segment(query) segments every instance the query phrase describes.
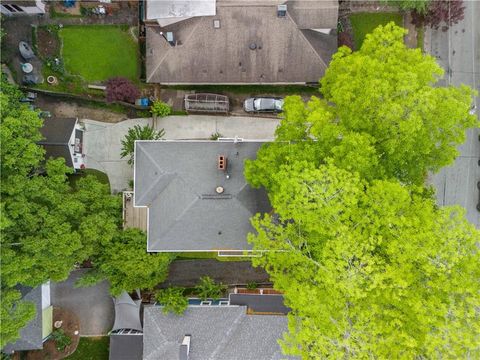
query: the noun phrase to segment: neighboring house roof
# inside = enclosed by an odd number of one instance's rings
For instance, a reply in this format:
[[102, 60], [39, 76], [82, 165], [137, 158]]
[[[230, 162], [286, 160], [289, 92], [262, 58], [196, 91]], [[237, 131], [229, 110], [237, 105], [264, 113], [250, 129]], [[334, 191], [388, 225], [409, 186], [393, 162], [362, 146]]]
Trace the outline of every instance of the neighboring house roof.
[[35, 304], [36, 312], [35, 316], [25, 327], [20, 330], [20, 337], [16, 342], [8, 344], [4, 347], [3, 352], [8, 354], [14, 351], [20, 351], [41, 349], [43, 348], [42, 329], [42, 287], [40, 286], [35, 288], [20, 286], [17, 289], [22, 293], [22, 300], [32, 302]]
[[[294, 83], [317, 82], [323, 75], [332, 55], [337, 49], [336, 35], [329, 35], [310, 29], [336, 29], [338, 14], [338, 2], [333, 0], [323, 1], [309, 0], [287, 1], [287, 16], [283, 18], [277, 17], [277, 5], [285, 1], [254, 1], [218, 0], [215, 16], [194, 17], [166, 26], [148, 26], [146, 30], [146, 58], [147, 82], [171, 84], [191, 84], [214, 83], [233, 84], [256, 83]], [[160, 33], [172, 32], [177, 46], [171, 46]], [[214, 28], [214, 20], [218, 22], [219, 28]]]
[[69, 145], [69, 141], [75, 128], [77, 122], [77, 118], [46, 118], [40, 131], [44, 138], [44, 139], [38, 142], [38, 144], [44, 146], [46, 153], [46, 158], [51, 158], [64, 157], [67, 166], [73, 167], [72, 155], [71, 150]]
[[197, 0], [193, 1], [189, 0], [156, 0], [154, 1], [150, 0], [145, 2], [146, 4], [146, 20], [157, 20], [162, 27], [172, 23], [184, 20], [191, 17], [204, 16], [210, 16], [215, 15], [216, 6], [215, 8], [216, 0]]
[[143, 335], [139, 334], [134, 335], [130, 334], [129, 335], [121, 334], [122, 335], [115, 334], [111, 334], [110, 337], [109, 360], [141, 360], [143, 353]]
[[[158, 141], [136, 141], [135, 148], [134, 205], [148, 207], [147, 251], [185, 251], [248, 250], [252, 248], [246, 241], [247, 234], [254, 231], [249, 219], [256, 213], [265, 213], [271, 210], [267, 195], [264, 189], [253, 189], [247, 184], [243, 174], [245, 159], [256, 159], [256, 154], [263, 142], [259, 141]], [[217, 163], [219, 154], [227, 158], [227, 171], [218, 170]], [[216, 187], [223, 187], [223, 194], [216, 193]]]
[[264, 313], [287, 314], [292, 310], [284, 305], [284, 299], [283, 295], [271, 294], [267, 295], [253, 294], [237, 294], [231, 293], [229, 296], [230, 305], [238, 305], [247, 306], [251, 311], [259, 313]]
[[180, 346], [185, 335], [191, 335], [191, 340], [189, 360], [220, 360], [231, 359], [254, 360], [294, 359], [283, 355], [277, 341], [287, 329], [287, 317], [272, 315], [246, 315], [246, 307], [238, 306], [206, 306], [188, 307], [182, 316], [162, 313], [163, 308], [159, 306], [150, 306], [144, 308], [144, 360], [151, 360], [164, 359], [175, 360], [180, 359]]
[[111, 331], [115, 331], [125, 329], [130, 329], [140, 331], [142, 331], [142, 327], [140, 319], [140, 310], [141, 300], [133, 301], [126, 291], [123, 291], [121, 295], [113, 299], [115, 307], [115, 319], [113, 327]]

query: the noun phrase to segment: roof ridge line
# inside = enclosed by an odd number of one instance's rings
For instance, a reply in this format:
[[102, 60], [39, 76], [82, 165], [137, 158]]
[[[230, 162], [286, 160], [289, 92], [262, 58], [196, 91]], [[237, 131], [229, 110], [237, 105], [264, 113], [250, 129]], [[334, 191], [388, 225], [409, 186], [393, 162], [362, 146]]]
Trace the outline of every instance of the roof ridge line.
[[239, 324], [245, 319], [246, 313], [242, 310], [239, 314], [231, 324], [232, 324], [222, 338], [210, 355], [209, 360], [215, 360], [215, 357], [227, 343], [230, 338], [231, 333], [238, 328]]

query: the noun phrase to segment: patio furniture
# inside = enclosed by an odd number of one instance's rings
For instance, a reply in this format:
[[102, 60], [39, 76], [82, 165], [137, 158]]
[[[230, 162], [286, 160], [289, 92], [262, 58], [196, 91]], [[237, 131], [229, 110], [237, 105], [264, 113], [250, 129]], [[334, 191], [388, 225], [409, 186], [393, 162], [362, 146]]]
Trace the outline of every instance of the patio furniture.
[[22, 57], [26, 60], [32, 59], [35, 55], [32, 49], [26, 42], [22, 41], [20, 41], [19, 44], [19, 50]]

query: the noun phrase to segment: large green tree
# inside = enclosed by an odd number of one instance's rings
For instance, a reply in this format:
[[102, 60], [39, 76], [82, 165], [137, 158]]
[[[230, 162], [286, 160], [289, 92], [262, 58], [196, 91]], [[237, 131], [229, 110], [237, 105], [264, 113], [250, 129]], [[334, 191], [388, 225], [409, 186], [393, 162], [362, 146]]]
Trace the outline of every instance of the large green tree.
[[289, 316], [289, 332], [281, 343], [287, 354], [301, 355], [303, 359], [343, 358], [361, 359], [374, 358], [463, 358], [480, 356], [480, 297], [480, 255], [477, 244], [480, 240], [480, 233], [464, 219], [462, 210], [455, 208], [437, 208], [420, 187], [405, 187], [394, 181], [376, 180], [369, 183], [352, 174], [333, 165], [322, 165], [317, 168], [310, 163], [303, 161], [283, 166], [276, 176], [278, 183], [277, 191], [271, 195], [275, 218], [267, 214], [263, 219], [257, 218], [253, 222], [258, 234], [249, 236], [255, 249], [274, 250], [254, 259], [254, 264], [264, 266], [269, 273], [277, 289], [284, 291], [286, 304], [293, 309]]
[[137, 229], [131, 228], [124, 231], [117, 232], [113, 239], [104, 245], [100, 251], [92, 258], [93, 262], [94, 268], [81, 279], [77, 285], [82, 286], [86, 286], [94, 284], [102, 280], [107, 279], [110, 284], [110, 291], [112, 295], [117, 296], [124, 290], [130, 292], [139, 289], [153, 289], [157, 284], [161, 283], [165, 280], [168, 273], [169, 264], [175, 258], [175, 254], [165, 253], [151, 253], [147, 252], [147, 241], [145, 233]]
[[18, 101], [23, 96], [15, 87], [2, 80], [0, 97], [1, 113], [0, 121], [1, 159], [1, 210], [0, 217], [2, 274], [1, 278], [2, 294], [8, 294], [7, 301], [2, 301], [2, 344], [15, 340], [18, 335], [18, 331], [33, 315], [28, 306], [20, 300], [19, 293], [14, 289], [18, 285], [36, 287], [48, 280], [60, 281], [66, 279], [76, 263], [82, 262], [95, 252], [101, 242], [105, 242], [112, 238], [114, 233], [120, 224], [120, 200], [110, 195], [107, 186], [101, 184], [93, 177], [80, 180], [76, 191], [72, 190], [68, 182], [68, 175], [73, 171], [65, 166], [65, 159], [52, 159], [45, 161], [45, 150], [36, 144], [42, 138], [39, 129], [43, 124], [37, 113]]
[[307, 359], [475, 358], [480, 356], [480, 277], [479, 232], [465, 220], [463, 210], [455, 207], [438, 208], [433, 199], [433, 190], [423, 185], [426, 174], [452, 162], [457, 153], [455, 147], [465, 139], [465, 129], [479, 123], [469, 112], [473, 92], [465, 87], [433, 88], [442, 71], [432, 59], [418, 51], [406, 49], [402, 42], [403, 30], [391, 24], [368, 36], [361, 50], [354, 54], [344, 47], [335, 56], [322, 81], [323, 99], [312, 98], [306, 105], [299, 96], [285, 99], [284, 116], [276, 132], [276, 141], [262, 147], [255, 161], [246, 162], [245, 175], [251, 185], [267, 189], [274, 213], [255, 217], [252, 222], [258, 234], [248, 236], [256, 250], [273, 250], [252, 261], [266, 268], [277, 289], [284, 291], [286, 303], [293, 310], [289, 315], [289, 330], [281, 343], [285, 352]]
[[435, 172], [452, 162], [458, 154], [456, 146], [465, 140], [465, 130], [478, 124], [477, 118], [469, 113], [472, 101], [473, 91], [467, 87], [434, 87], [443, 72], [431, 56], [422, 54], [419, 49], [408, 49], [403, 43], [404, 30], [391, 23], [384, 27], [381, 26], [368, 36], [360, 50], [352, 53], [350, 49], [342, 47], [334, 57], [321, 81], [322, 99], [314, 98], [305, 105], [299, 96], [287, 98], [284, 105], [284, 117], [276, 133], [276, 142], [263, 148], [257, 156], [258, 162], [247, 162], [246, 175], [253, 185], [270, 187], [279, 165], [292, 159], [307, 159], [318, 164], [333, 161], [337, 166], [370, 178], [396, 178], [405, 183], [422, 184], [428, 171]]

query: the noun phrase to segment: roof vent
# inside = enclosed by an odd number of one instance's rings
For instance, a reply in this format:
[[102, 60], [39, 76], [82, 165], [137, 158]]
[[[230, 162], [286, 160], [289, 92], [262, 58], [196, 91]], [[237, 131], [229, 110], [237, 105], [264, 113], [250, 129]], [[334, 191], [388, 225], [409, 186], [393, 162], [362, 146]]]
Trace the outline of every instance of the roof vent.
[[251, 50], [255, 50], [257, 47], [258, 46], [254, 43], [252, 43], [249, 45], [249, 49]]
[[219, 19], [215, 19], [214, 21], [213, 19], [213, 26], [215, 29], [219, 29], [221, 26], [220, 21]]
[[286, 4], [282, 4], [277, 6], [277, 17], [281, 18], [286, 17], [287, 10], [287, 6]]
[[227, 160], [226, 156], [222, 155], [220, 155], [219, 154], [217, 163], [218, 165], [218, 170], [225, 171], [227, 167]]
[[217, 186], [215, 190], [217, 194], [222, 194], [224, 192], [224, 188], [221, 186]]
[[190, 334], [186, 334], [183, 339], [182, 343], [180, 346], [179, 359], [182, 360], [188, 360], [189, 358], [190, 344], [191, 340], [191, 336]]
[[165, 32], [160, 32], [160, 36], [161, 34], [165, 39], [171, 46], [175, 46], [176, 44], [174, 37], [174, 36], [173, 32], [169, 32], [163, 33]]

